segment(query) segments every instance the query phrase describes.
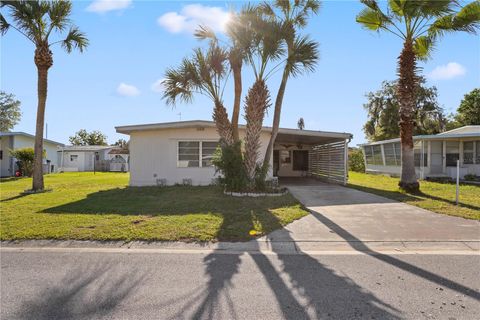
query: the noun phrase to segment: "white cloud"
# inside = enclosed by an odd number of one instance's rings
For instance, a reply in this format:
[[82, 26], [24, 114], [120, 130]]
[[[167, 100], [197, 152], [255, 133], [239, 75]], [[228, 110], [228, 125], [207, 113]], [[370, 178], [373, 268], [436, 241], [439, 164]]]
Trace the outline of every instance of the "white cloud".
[[132, 85], [131, 85], [124, 83], [120, 83], [118, 87], [117, 88], [117, 92], [119, 95], [126, 96], [130, 96], [130, 97], [134, 96], [138, 96], [140, 93], [139, 89]]
[[132, 4], [132, 0], [95, 0], [85, 9], [88, 11], [99, 13], [104, 13], [109, 11], [122, 10], [127, 8]]
[[217, 32], [224, 32], [227, 24], [230, 18], [230, 13], [219, 7], [214, 7], [204, 6], [200, 4], [191, 4], [183, 7], [180, 13], [174, 12], [169, 12], [161, 16], [157, 19], [157, 23], [161, 26], [165, 28], [170, 32], [175, 33], [185, 32], [193, 34], [200, 24], [208, 27]]
[[158, 79], [158, 80], [154, 82], [151, 86], [151, 90], [158, 93], [163, 93], [165, 87], [163, 83], [165, 79]]
[[456, 62], [449, 62], [448, 64], [444, 65], [438, 66], [428, 74], [428, 77], [434, 80], [446, 80], [465, 75], [466, 71], [465, 67], [464, 67], [460, 64]]

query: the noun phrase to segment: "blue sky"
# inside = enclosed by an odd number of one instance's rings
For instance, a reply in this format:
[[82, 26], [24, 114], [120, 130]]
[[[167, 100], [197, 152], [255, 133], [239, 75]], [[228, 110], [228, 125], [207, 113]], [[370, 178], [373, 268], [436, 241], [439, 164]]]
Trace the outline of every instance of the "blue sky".
[[[179, 104], [173, 109], [166, 105], [154, 84], [163, 78], [166, 68], [178, 65], [183, 57], [190, 54], [193, 48], [202, 45], [191, 34], [192, 27], [200, 20], [221, 31], [228, 10], [242, 7], [242, 2], [133, 1], [125, 0], [110, 2], [99, 1], [75, 1], [72, 19], [91, 40], [87, 52], [67, 54], [59, 47], [54, 48], [54, 64], [50, 71], [46, 117], [48, 125], [48, 138], [67, 143], [70, 136], [80, 129], [99, 130], [106, 134], [111, 144], [119, 138], [129, 138], [115, 132], [114, 126], [172, 121], [185, 120], [201, 119], [210, 120], [212, 105], [207, 98], [196, 96], [193, 104]], [[362, 7], [357, 1], [326, 1], [318, 14], [304, 31], [320, 43], [320, 59], [316, 71], [289, 81], [283, 106], [281, 127], [295, 127], [299, 116], [305, 119], [306, 129], [349, 132], [354, 134], [353, 145], [366, 141], [362, 129], [367, 116], [362, 106], [365, 101], [365, 93], [379, 88], [382, 81], [396, 79], [396, 60], [401, 48], [401, 41], [392, 35], [372, 33], [361, 28], [355, 21], [355, 17]], [[427, 63], [419, 63], [430, 84], [438, 87], [440, 104], [449, 112], [454, 112], [465, 93], [480, 85], [480, 40], [478, 36], [458, 33], [444, 37]], [[13, 130], [34, 133], [37, 97], [36, 92], [36, 70], [33, 60], [34, 46], [14, 30], [9, 31], [1, 40], [1, 89], [14, 94], [22, 103], [23, 119]], [[275, 74], [268, 82], [272, 95], [276, 94], [280, 74]], [[227, 86], [225, 97], [226, 107], [233, 104], [232, 86]], [[245, 88], [252, 83], [251, 72], [244, 67]], [[271, 125], [273, 109], [265, 120], [263, 125]]]

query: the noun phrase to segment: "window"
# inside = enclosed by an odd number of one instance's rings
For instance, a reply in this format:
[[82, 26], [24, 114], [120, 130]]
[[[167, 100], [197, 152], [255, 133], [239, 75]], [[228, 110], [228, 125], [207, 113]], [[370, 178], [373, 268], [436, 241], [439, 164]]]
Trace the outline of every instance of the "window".
[[199, 149], [200, 142], [178, 142], [178, 160], [177, 167], [199, 167], [200, 147]]
[[366, 162], [368, 165], [373, 164], [373, 154], [371, 146], [364, 146], [364, 152], [366, 160]]
[[446, 144], [446, 166], [451, 167], [456, 167], [457, 163], [457, 160], [459, 160], [459, 142], [457, 141], [447, 141]]
[[215, 151], [218, 145], [218, 142], [201, 142], [202, 146], [202, 167], [211, 167], [213, 166], [212, 162], [212, 158]]
[[[417, 167], [421, 167], [422, 157], [422, 143], [423, 142], [419, 141], [414, 144], [414, 166]], [[428, 165], [428, 155], [427, 146], [425, 145], [423, 149], [423, 167], [429, 166]]]
[[306, 150], [294, 150], [293, 153], [293, 170], [296, 171], [308, 171], [308, 151]]
[[383, 165], [383, 162], [381, 149], [381, 145], [374, 145], [372, 146], [366, 146], [364, 147], [367, 164], [374, 165]]
[[476, 158], [475, 162], [476, 164], [480, 164], [480, 141], [476, 141]]
[[375, 166], [376, 165], [383, 165], [382, 153], [381, 146], [382, 145], [376, 145], [372, 146], [373, 154], [373, 158]]
[[213, 142], [201, 141], [179, 141], [178, 144], [178, 156], [177, 167], [209, 167], [213, 166], [212, 162], [212, 158], [213, 154], [217, 148], [218, 142], [214, 141]]
[[78, 158], [78, 155], [70, 155], [70, 161], [72, 162], [76, 162]]
[[3, 150], [0, 150], [0, 160], [3, 160]]
[[401, 150], [400, 143], [398, 142], [396, 143], [394, 143], [395, 156], [397, 165], [400, 166], [401, 164]]
[[474, 142], [472, 141], [465, 141], [463, 144], [463, 156], [464, 160], [463, 163], [466, 164], [473, 164], [474, 162]]
[[388, 143], [390, 144], [385, 144], [384, 147], [385, 161], [387, 166], [395, 166], [400, 165], [400, 162], [397, 162], [395, 150], [395, 144], [393, 143]]

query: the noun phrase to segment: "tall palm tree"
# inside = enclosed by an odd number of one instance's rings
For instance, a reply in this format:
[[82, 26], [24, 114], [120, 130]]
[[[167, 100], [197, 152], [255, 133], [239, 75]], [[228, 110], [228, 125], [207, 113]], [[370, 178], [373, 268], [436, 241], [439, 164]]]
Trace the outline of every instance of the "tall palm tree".
[[288, 80], [291, 76], [295, 77], [306, 71], [313, 71], [319, 57], [318, 48], [318, 43], [298, 34], [298, 29], [302, 29], [307, 25], [307, 21], [310, 16], [317, 13], [320, 7], [320, 2], [316, 0], [299, 0], [292, 3], [288, 0], [278, 0], [272, 3], [266, 2], [260, 6], [260, 10], [267, 18], [277, 22], [280, 26], [280, 32], [286, 47], [286, 57], [281, 82], [276, 96], [271, 136], [266, 151], [263, 162], [263, 167], [268, 168], [274, 144], [278, 133], [282, 106]]
[[[247, 23], [249, 12], [253, 9], [247, 5], [239, 14], [231, 13], [231, 17], [227, 27], [226, 33], [228, 38], [226, 42], [222, 41], [221, 45], [227, 53], [230, 70], [233, 76], [234, 84], [234, 100], [231, 121], [231, 128], [234, 142], [240, 142], [239, 131], [239, 120], [241, 100], [242, 90], [242, 69], [244, 60], [246, 60], [246, 55], [252, 42], [251, 33]], [[203, 40], [207, 39], [211, 41], [211, 45], [219, 46], [221, 42], [213, 30], [205, 26], [201, 26], [196, 30], [195, 35], [198, 39]]]
[[415, 92], [419, 79], [417, 75], [417, 60], [427, 60], [430, 56], [435, 43], [447, 32], [462, 31], [475, 34], [480, 24], [480, 1], [474, 1], [462, 7], [457, 0], [425, 0], [421, 1], [407, 0], [389, 0], [387, 11], [382, 10], [376, 0], [361, 0], [366, 7], [357, 15], [356, 21], [369, 30], [378, 31], [387, 31], [399, 37], [403, 42], [403, 48], [398, 59], [398, 77], [397, 95], [399, 101], [400, 133], [402, 156], [402, 171], [399, 186], [406, 191], [415, 192], [419, 190], [419, 185], [415, 175], [413, 144], [413, 139], [415, 100]]
[[[38, 79], [38, 101], [34, 153], [35, 151], [33, 175], [32, 191], [40, 191], [44, 189], [43, 172], [42, 164], [43, 156], [43, 146], [44, 118], [47, 98], [48, 72], [53, 64], [53, 54], [51, 50], [52, 46], [59, 44], [68, 54], [74, 49], [78, 49], [81, 53], [87, 47], [88, 41], [85, 35], [71, 22], [70, 17], [72, 9], [72, 3], [69, 1], [0, 1], [1, 8], [8, 8], [12, 19], [14, 23], [9, 23], [1, 13], [0, 16], [0, 31], [3, 35], [11, 28], [16, 30], [35, 45], [35, 50], [34, 61], [37, 67]], [[66, 31], [66, 37], [51, 41], [55, 34], [60, 35]]]
[[[266, 84], [266, 81], [273, 72], [275, 68], [267, 69], [270, 62], [280, 59], [284, 53], [282, 45], [282, 39], [279, 32], [281, 27], [276, 21], [267, 21], [261, 18], [261, 12], [255, 8], [251, 11], [247, 25], [251, 28], [252, 40], [252, 44], [246, 54], [247, 61], [252, 68], [255, 78], [255, 82], [249, 90], [245, 99], [244, 115], [246, 121], [246, 125], [244, 159], [244, 163], [247, 175], [251, 182], [254, 182], [258, 167], [258, 160], [260, 144], [260, 138], [265, 114], [270, 105], [270, 93]], [[266, 171], [262, 170], [260, 180], [264, 180]]]
[[230, 145], [233, 143], [233, 135], [231, 123], [228, 118], [228, 114], [223, 103], [223, 90], [225, 85], [228, 72], [228, 53], [213, 40], [207, 50], [195, 49], [194, 54], [191, 58], [185, 58], [178, 68], [171, 68], [167, 69], [164, 82], [165, 89], [163, 97], [169, 105], [175, 105], [178, 99], [184, 102], [192, 102], [194, 93], [203, 94], [210, 98], [214, 104], [213, 117], [219, 135], [223, 143]]

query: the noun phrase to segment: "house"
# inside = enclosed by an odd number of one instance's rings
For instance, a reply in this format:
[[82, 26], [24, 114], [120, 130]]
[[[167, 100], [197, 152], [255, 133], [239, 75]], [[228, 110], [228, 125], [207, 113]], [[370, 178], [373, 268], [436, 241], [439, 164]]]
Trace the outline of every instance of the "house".
[[[414, 149], [415, 169], [418, 178], [422, 179], [430, 177], [447, 177], [456, 178], [457, 159], [460, 163], [460, 178], [463, 178], [467, 174], [480, 175], [480, 125], [475, 126], [466, 126], [434, 135], [422, 135], [413, 137], [414, 143]], [[394, 139], [374, 142], [360, 145], [363, 149], [367, 173], [374, 173], [387, 174], [398, 177], [401, 173], [401, 157], [400, 138]]]
[[112, 146], [102, 146], [95, 145], [91, 146], [67, 146], [57, 149], [59, 167], [59, 171], [68, 172], [103, 171], [128, 171], [128, 151], [121, 151], [120, 148]]
[[129, 171], [129, 150], [124, 148], [112, 148], [108, 153], [107, 158], [110, 162], [109, 166], [110, 170], [109, 171], [121, 172], [125, 172]]
[[[211, 160], [218, 143], [219, 139], [214, 122], [199, 120], [163, 123], [121, 126], [116, 127], [117, 132], [130, 135], [129, 149], [130, 153], [130, 186], [140, 186], [184, 184], [205, 185], [211, 184], [217, 175]], [[333, 182], [346, 183], [347, 177], [347, 157], [348, 143], [353, 136], [347, 133], [328, 132], [280, 128], [275, 143], [268, 177], [288, 177], [315, 176]], [[271, 135], [271, 128], [265, 126], [261, 133], [261, 145], [259, 155], [262, 160]], [[245, 126], [241, 125], [239, 129], [241, 137], [245, 136]]]
[[[3, 177], [14, 176], [18, 169], [15, 158], [10, 155], [10, 150], [25, 148], [34, 148], [35, 136], [24, 132], [0, 132], [0, 176]], [[57, 152], [57, 148], [64, 146], [62, 143], [51, 140], [44, 139], [43, 144], [45, 152], [44, 165], [44, 172], [47, 173], [54, 172], [58, 169]]]

